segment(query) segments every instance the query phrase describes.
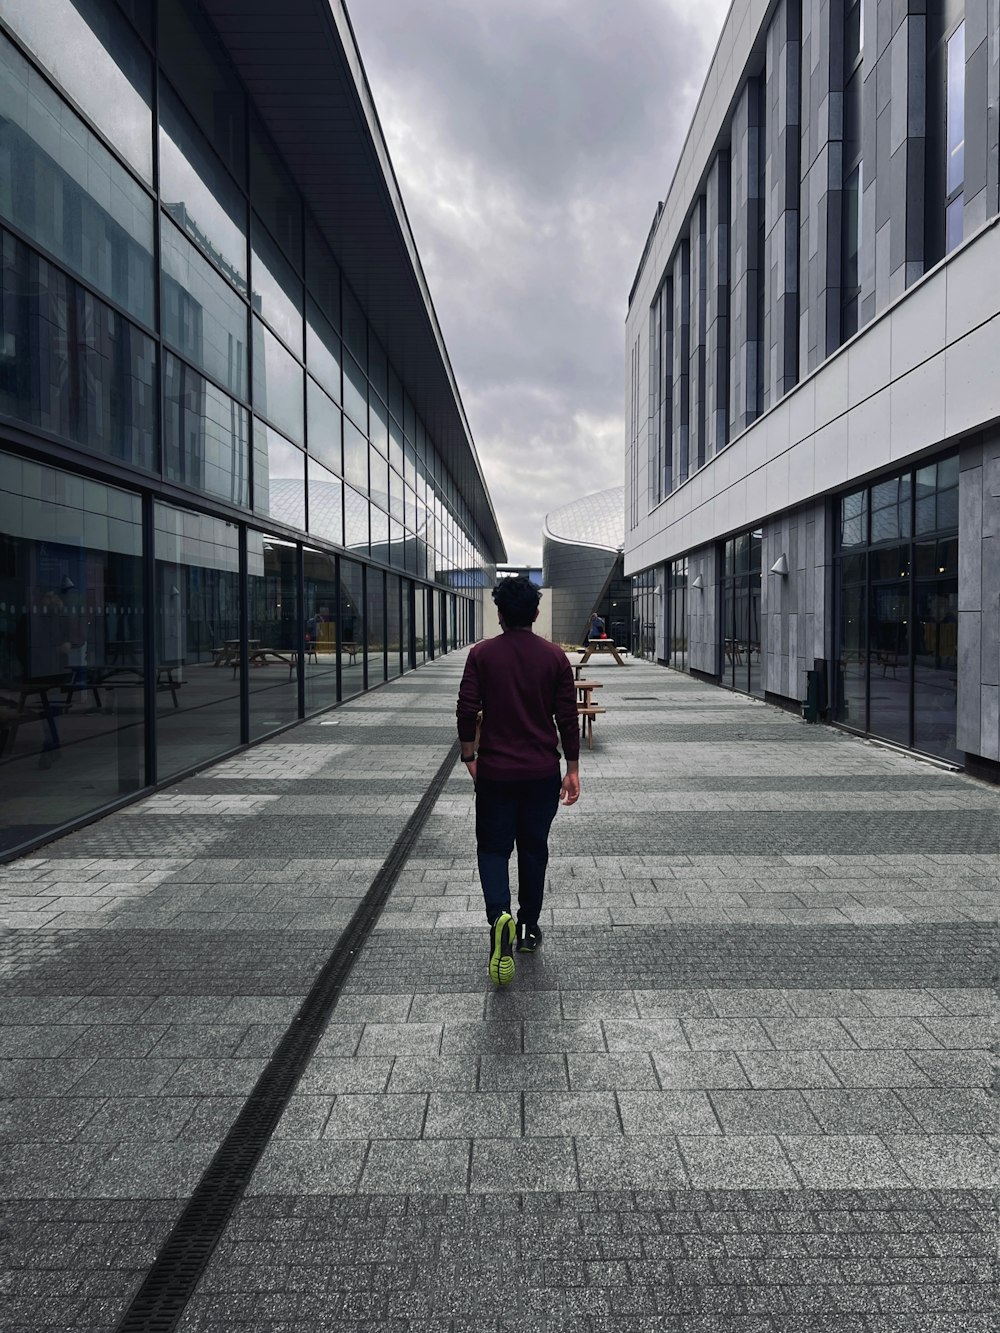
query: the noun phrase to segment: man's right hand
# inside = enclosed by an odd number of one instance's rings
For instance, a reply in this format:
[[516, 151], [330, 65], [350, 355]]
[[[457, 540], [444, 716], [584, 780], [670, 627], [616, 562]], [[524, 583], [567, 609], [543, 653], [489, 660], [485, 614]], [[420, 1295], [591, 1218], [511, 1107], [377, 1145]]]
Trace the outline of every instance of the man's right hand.
[[580, 781], [578, 772], [567, 772], [562, 783], [560, 795], [560, 803], [567, 806], [574, 804], [580, 799]]

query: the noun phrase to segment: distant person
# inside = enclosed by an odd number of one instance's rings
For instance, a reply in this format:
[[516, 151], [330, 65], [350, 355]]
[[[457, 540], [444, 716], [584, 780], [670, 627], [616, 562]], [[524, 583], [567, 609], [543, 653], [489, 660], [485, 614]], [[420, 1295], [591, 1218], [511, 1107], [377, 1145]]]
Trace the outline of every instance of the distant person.
[[589, 634], [589, 638], [596, 639], [606, 637], [606, 629], [605, 622], [595, 610], [592, 614]]
[[[492, 592], [503, 634], [471, 647], [460, 688], [456, 712], [463, 759], [475, 786], [476, 828], [478, 864], [490, 934], [489, 976], [496, 985], [506, 985], [514, 978], [514, 941], [519, 952], [533, 952], [543, 939], [538, 920], [542, 909], [550, 827], [560, 804], [573, 805], [579, 798], [579, 733], [574, 676], [565, 652], [533, 633], [531, 627], [538, 614], [540, 591], [524, 576], [502, 578]], [[516, 928], [510, 913], [509, 859], [516, 844], [518, 856], [518, 912]], [[558, 745], [560, 740], [568, 769], [562, 778]], [[475, 749], [477, 714], [482, 712], [478, 755]]]

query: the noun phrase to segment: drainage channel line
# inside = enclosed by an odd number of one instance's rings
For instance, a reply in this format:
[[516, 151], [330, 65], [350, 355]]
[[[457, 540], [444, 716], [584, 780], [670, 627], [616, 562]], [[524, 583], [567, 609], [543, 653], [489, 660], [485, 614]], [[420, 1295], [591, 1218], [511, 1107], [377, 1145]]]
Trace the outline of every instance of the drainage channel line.
[[324, 1032], [348, 976], [455, 765], [459, 745], [455, 742], [383, 863], [227, 1135], [214, 1156], [117, 1327], [117, 1333], [168, 1333], [176, 1328], [306, 1066]]

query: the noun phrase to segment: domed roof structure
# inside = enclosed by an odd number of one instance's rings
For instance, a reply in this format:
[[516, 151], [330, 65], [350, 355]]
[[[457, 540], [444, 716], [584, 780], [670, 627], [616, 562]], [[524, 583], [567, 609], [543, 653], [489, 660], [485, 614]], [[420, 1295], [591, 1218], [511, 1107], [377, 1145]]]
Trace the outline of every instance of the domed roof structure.
[[590, 494], [550, 512], [545, 519], [543, 537], [556, 541], [617, 552], [623, 548], [625, 540], [624, 485]]

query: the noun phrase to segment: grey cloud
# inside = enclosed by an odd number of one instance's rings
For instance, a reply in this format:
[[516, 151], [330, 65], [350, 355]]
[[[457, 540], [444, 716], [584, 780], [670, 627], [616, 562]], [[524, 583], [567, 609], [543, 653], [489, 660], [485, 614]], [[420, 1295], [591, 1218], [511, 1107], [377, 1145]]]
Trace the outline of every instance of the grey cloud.
[[545, 512], [590, 491], [621, 484], [623, 471], [624, 321], [628, 291], [658, 199], [666, 190], [724, 12], [723, 0], [632, 0], [621, 6], [602, 0], [441, 0], [418, 6], [410, 0], [360, 0], [351, 13], [377, 106], [511, 560], [537, 561]]

